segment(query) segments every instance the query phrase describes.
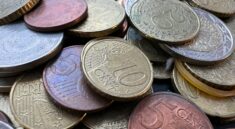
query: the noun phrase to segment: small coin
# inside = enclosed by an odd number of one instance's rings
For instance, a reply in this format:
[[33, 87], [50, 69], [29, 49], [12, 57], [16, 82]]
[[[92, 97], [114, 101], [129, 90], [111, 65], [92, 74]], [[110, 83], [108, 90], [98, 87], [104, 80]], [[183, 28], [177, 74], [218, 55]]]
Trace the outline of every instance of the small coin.
[[9, 23], [17, 19], [23, 15], [31, 10], [40, 0], [0, 0], [0, 25]]
[[173, 0], [139, 0], [132, 6], [131, 10], [130, 19], [134, 26], [147, 38], [154, 40], [156, 40], [170, 44], [181, 44], [190, 41], [197, 35], [199, 31], [200, 25], [199, 19], [195, 12], [187, 5], [179, 1]]
[[37, 31], [57, 31], [74, 26], [75, 25], [86, 18], [87, 14], [87, 5], [85, 0], [59, 0], [42, 0], [37, 8], [36, 8], [32, 11], [26, 15], [24, 16], [24, 20], [27, 26], [31, 29]]
[[20, 72], [36, 67], [38, 65], [43, 63], [47, 61], [53, 57], [59, 52], [62, 45], [61, 43], [63, 38], [63, 33], [40, 33], [34, 32], [26, 28], [26, 27], [22, 21], [18, 21], [20, 22], [15, 22], [8, 25], [6, 25], [0, 26], [0, 50], [1, 48], [0, 55], [0, 76], [7, 76], [17, 74]]
[[131, 115], [129, 120], [128, 129], [182, 129], [197, 129], [201, 128], [206, 129], [213, 129], [213, 128], [209, 120], [205, 114], [195, 105], [189, 101], [178, 95], [173, 93], [167, 92], [159, 92], [147, 97], [140, 102], [134, 110]]
[[125, 18], [125, 12], [122, 6], [116, 2], [112, 0], [87, 0], [88, 8], [88, 18], [83, 22], [74, 28], [71, 29], [70, 28], [69, 33], [80, 36], [81, 37], [100, 37], [108, 35], [118, 30], [120, 28], [119, 27]]
[[231, 117], [235, 117], [235, 97], [225, 97], [223, 98], [219, 97], [215, 97], [207, 94], [194, 87], [194, 86], [185, 80], [175, 68], [173, 71], [173, 81], [174, 85], [179, 93], [196, 104], [198, 106], [206, 113], [212, 116], [220, 117], [225, 118]]
[[154, 64], [152, 65], [153, 67], [153, 75], [154, 79], [170, 79], [171, 77], [171, 73], [172, 71], [171, 70], [167, 70], [166, 67], [166, 65], [162, 64]]
[[0, 129], [15, 129], [7, 123], [2, 121], [0, 121]]
[[59, 106], [58, 105], [54, 105], [50, 99], [47, 95], [43, 85], [42, 77], [41, 72], [31, 71], [31, 72], [24, 75], [15, 83], [11, 91], [10, 98], [10, 106], [14, 116], [19, 123], [21, 123], [24, 127], [32, 129], [65, 129], [70, 128], [82, 120], [85, 115], [84, 113], [73, 112], [69, 112], [68, 110], [63, 109]]
[[101, 94], [105, 96], [114, 100], [122, 101], [126, 101], [135, 99], [140, 98], [149, 90], [152, 84], [153, 78], [153, 72], [151, 64], [147, 57], [138, 49], [134, 46], [129, 44], [123, 39], [119, 38], [105, 37], [107, 38], [101, 38], [93, 40], [86, 44], [82, 52], [82, 68], [86, 77], [91, 84], [91, 87]]
[[200, 65], [204, 65], [213, 64], [224, 60], [231, 55], [234, 50], [234, 46], [233, 39], [231, 33], [224, 23], [219, 19], [215, 16], [201, 9], [194, 8], [194, 10], [197, 14], [200, 20], [201, 24], [201, 26], [199, 34], [194, 40], [185, 45], [177, 46], [163, 45], [162, 43], [161, 47], [167, 51], [173, 56], [178, 57], [182, 60], [186, 62], [195, 64]]
[[14, 77], [0, 78], [0, 92], [10, 92], [11, 89], [13, 85], [17, 78], [15, 75]]
[[93, 92], [89, 87], [83, 75], [82, 71], [80, 67], [81, 62], [80, 60], [81, 52], [83, 48], [83, 46], [75, 45], [77, 46], [71, 46], [63, 49], [63, 50], [59, 57], [48, 65], [44, 70], [43, 77], [44, 86], [51, 97], [58, 103], [67, 108], [73, 109], [74, 110], [83, 111], [87, 112], [100, 110], [103, 109], [108, 106], [112, 103], [112, 100], [107, 100], [107, 99], [100, 96], [96, 93]]

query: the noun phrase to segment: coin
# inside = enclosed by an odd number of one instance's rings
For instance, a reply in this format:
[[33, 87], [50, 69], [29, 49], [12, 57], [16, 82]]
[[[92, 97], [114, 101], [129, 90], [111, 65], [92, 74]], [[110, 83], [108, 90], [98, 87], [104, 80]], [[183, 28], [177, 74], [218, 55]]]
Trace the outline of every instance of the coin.
[[166, 61], [169, 57], [169, 55], [161, 49], [158, 45], [154, 46], [153, 43], [148, 40], [139, 34], [139, 32], [134, 28], [133, 27], [129, 27], [128, 29], [127, 36], [127, 40], [130, 41], [131, 44], [136, 46], [141, 50], [142, 50], [144, 54], [148, 57], [150, 61], [157, 62], [165, 63]]
[[128, 129], [157, 129], [161, 128], [162, 129], [200, 129], [198, 128], [205, 129], [213, 129], [213, 128], [209, 120], [205, 114], [195, 105], [189, 101], [178, 95], [173, 93], [167, 92], [159, 92], [147, 97], [140, 102], [134, 110], [131, 115], [129, 120]]
[[17, 77], [13, 76], [15, 77], [0, 78], [0, 92], [10, 92], [11, 89], [15, 81], [16, 81]]
[[100, 110], [103, 109], [108, 106], [112, 103], [112, 100], [107, 100], [107, 99], [100, 96], [96, 93], [92, 91], [86, 81], [80, 68], [80, 63], [81, 63], [80, 59], [81, 53], [83, 46], [75, 45], [77, 46], [72, 46], [64, 48], [62, 52], [58, 58], [50, 63], [44, 70], [43, 77], [44, 86], [51, 97], [58, 103], [67, 108], [69, 108], [75, 110], [87, 112]]
[[171, 70], [167, 70], [166, 67], [166, 65], [162, 64], [154, 64], [152, 65], [153, 67], [153, 75], [154, 79], [170, 79], [171, 77], [171, 73], [172, 71]]
[[138, 49], [134, 46], [130, 45], [124, 40], [120, 38], [107, 37], [105, 38], [99, 38], [91, 41], [86, 44], [82, 52], [82, 68], [86, 77], [91, 84], [92, 88], [99, 93], [111, 99], [121, 101], [126, 101], [135, 99], [140, 98], [149, 90], [152, 84], [153, 78], [153, 71], [150, 62], [146, 56]]
[[123, 23], [122, 24], [122, 25], [119, 30], [118, 30], [112, 34], [110, 34], [114, 36], [121, 37], [122, 38], [123, 36], [124, 38], [127, 32], [128, 28], [128, 25], [129, 27], [128, 22], [126, 18]]
[[125, 11], [127, 16], [130, 17], [131, 11], [132, 6], [139, 0], [124, 0], [124, 5]]
[[15, 83], [11, 91], [10, 96], [10, 106], [14, 116], [19, 123], [21, 123], [25, 128], [36, 129], [65, 129], [69, 128], [73, 126], [82, 120], [85, 114], [84, 113], [70, 112], [67, 110], [62, 109], [59, 105], [54, 105], [47, 95], [45, 90], [43, 86], [43, 84], [41, 72], [31, 71], [31, 72], [24, 75]]
[[179, 70], [174, 69], [173, 72], [173, 83], [179, 93], [196, 104], [198, 106], [206, 113], [212, 116], [220, 117], [225, 118], [231, 117], [235, 117], [235, 97], [227, 97], [223, 98], [219, 97], [215, 97], [207, 94], [201, 91], [193, 86], [182, 77], [178, 71]]
[[88, 13], [88, 18], [83, 22], [77, 26], [69, 30], [69, 33], [80, 36], [81, 37], [100, 37], [108, 35], [118, 30], [125, 17], [125, 12], [122, 6], [116, 2], [112, 0], [87, 0], [88, 8], [89, 8]]
[[38, 31], [57, 31], [74, 26], [87, 17], [87, 5], [85, 0], [68, 0], [70, 1], [64, 0], [42, 0], [37, 8], [36, 8], [32, 11], [26, 15], [24, 16], [24, 20], [27, 26], [28, 27], [33, 30]]
[[215, 16], [201, 9], [194, 8], [194, 10], [197, 14], [200, 20], [201, 24], [201, 26], [199, 34], [193, 41], [188, 43], [189, 44], [179, 46], [161, 45], [162, 48], [169, 52], [172, 56], [177, 57], [186, 62], [199, 65], [207, 65], [216, 63], [224, 60], [231, 55], [234, 50], [233, 38], [232, 37], [231, 33], [224, 23], [219, 19]]
[[0, 34], [1, 32], [0, 39], [1, 39], [0, 44], [0, 76], [7, 76], [17, 74], [20, 72], [33, 68], [47, 61], [53, 57], [60, 51], [62, 39], [63, 39], [63, 33], [40, 33], [34, 32], [26, 28], [26, 27], [23, 22], [19, 21], [20, 22], [15, 22], [8, 25], [0, 26]]
[[0, 25], [9, 23], [17, 19], [23, 15], [31, 10], [40, 0], [6, 0], [8, 1], [4, 0], [0, 0]]
[[179, 1], [173, 0], [139, 0], [132, 6], [131, 10], [130, 19], [134, 26], [147, 38], [154, 40], [156, 40], [170, 44], [181, 44], [190, 41], [197, 35], [199, 31], [200, 25], [199, 19], [195, 12], [187, 5]]
[[15, 129], [9, 125], [9, 124], [2, 121], [0, 121], [0, 129]]

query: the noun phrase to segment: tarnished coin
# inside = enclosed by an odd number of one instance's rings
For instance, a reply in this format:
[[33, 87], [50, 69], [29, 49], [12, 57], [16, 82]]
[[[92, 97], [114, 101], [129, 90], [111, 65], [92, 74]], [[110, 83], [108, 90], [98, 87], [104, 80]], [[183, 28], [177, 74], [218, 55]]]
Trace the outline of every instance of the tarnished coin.
[[28, 27], [33, 30], [38, 31], [57, 31], [74, 26], [75, 25], [86, 18], [87, 16], [87, 5], [85, 0], [59, 0], [42, 0], [37, 8], [36, 8], [32, 11], [26, 15], [24, 16], [24, 20]]
[[86, 77], [91, 84], [91, 87], [101, 94], [111, 99], [121, 101], [126, 101], [135, 99], [140, 98], [149, 90], [152, 84], [153, 78], [153, 70], [150, 62], [148, 59], [139, 49], [132, 45], [128, 44], [124, 39], [118, 38], [107, 37], [105, 38], [101, 38], [93, 40], [86, 44], [82, 52], [82, 68]]
[[161, 64], [157, 63], [159, 64], [152, 64], [153, 68], [153, 75], [154, 79], [170, 79], [171, 77], [171, 73], [172, 71], [171, 70], [167, 70], [166, 67], [166, 65], [165, 64]]
[[130, 41], [131, 44], [136, 46], [148, 57], [150, 61], [157, 62], [165, 63], [169, 57], [169, 55], [165, 52], [157, 45], [153, 45], [153, 43], [146, 39], [142, 36], [141, 36], [137, 30], [132, 27], [129, 27], [128, 29], [127, 36], [127, 40]]
[[47, 95], [43, 85], [43, 82], [41, 76], [41, 72], [35, 72], [31, 71], [31, 72], [24, 75], [15, 83], [11, 91], [10, 98], [10, 106], [14, 116], [19, 123], [23, 125], [25, 128], [36, 129], [65, 129], [70, 128], [82, 120], [84, 116], [84, 113], [73, 112], [69, 112], [68, 110], [63, 109], [57, 105], [54, 105], [52, 101], [50, 100], [48, 95]]
[[34, 32], [26, 28], [26, 27], [23, 22], [15, 22], [8, 25], [6, 25], [0, 26], [0, 50], [1, 48], [0, 55], [0, 76], [6, 76], [13, 75], [26, 70], [30, 69], [39, 65], [47, 61], [53, 57], [59, 52], [62, 45], [61, 44], [63, 37], [63, 33], [40, 33]]
[[131, 115], [129, 120], [128, 129], [213, 129], [213, 128], [209, 120], [205, 114], [195, 105], [189, 101], [178, 95], [173, 93], [167, 92], [159, 92], [147, 97], [140, 102], [134, 110]]
[[15, 129], [7, 123], [2, 121], [0, 121], [0, 129]]
[[201, 24], [201, 26], [199, 34], [193, 41], [188, 43], [189, 44], [179, 46], [161, 45], [163, 49], [167, 51], [173, 56], [181, 58], [183, 61], [195, 64], [202, 65], [215, 64], [213, 63], [218, 62], [224, 60], [231, 55], [234, 50], [234, 46], [233, 39], [231, 33], [224, 23], [219, 19], [215, 16], [201, 9], [194, 8], [194, 10], [197, 14], [200, 20]]
[[0, 25], [5, 24], [6, 24], [13, 21], [17, 19], [23, 15], [31, 10], [40, 0], [0, 0]]
[[0, 78], [0, 92], [10, 92], [11, 89], [17, 78], [18, 77], [13, 76], [15, 77]]
[[181, 44], [190, 41], [197, 35], [199, 31], [200, 25], [199, 19], [195, 12], [187, 5], [179, 1], [173, 0], [138, 0], [132, 7], [130, 17], [131, 21], [136, 28], [147, 38], [154, 40], [156, 40], [170, 44]]
[[88, 18], [83, 22], [77, 26], [69, 30], [70, 33], [81, 37], [100, 37], [108, 35], [118, 30], [125, 17], [125, 12], [122, 6], [116, 2], [112, 0], [87, 0], [88, 8]]
[[67, 108], [69, 108], [75, 110], [88, 112], [91, 111], [95, 111], [100, 110], [108, 106], [112, 103], [112, 100], [107, 100], [91, 90], [84, 77], [82, 71], [80, 67], [81, 62], [80, 59], [81, 53], [83, 46], [77, 46], [79, 45], [75, 46], [71, 46], [63, 49], [62, 53], [60, 55], [56, 60], [52, 62], [44, 69], [43, 78], [44, 85], [47, 91], [52, 98], [58, 103]]
[[182, 77], [179, 72], [175, 69], [174, 68], [173, 75], [173, 81], [174, 85], [179, 93], [196, 104], [198, 106], [206, 113], [212, 116], [220, 117], [225, 118], [231, 117], [235, 117], [235, 97], [222, 97], [224, 98], [219, 97], [215, 97], [207, 94], [201, 91], [193, 86]]

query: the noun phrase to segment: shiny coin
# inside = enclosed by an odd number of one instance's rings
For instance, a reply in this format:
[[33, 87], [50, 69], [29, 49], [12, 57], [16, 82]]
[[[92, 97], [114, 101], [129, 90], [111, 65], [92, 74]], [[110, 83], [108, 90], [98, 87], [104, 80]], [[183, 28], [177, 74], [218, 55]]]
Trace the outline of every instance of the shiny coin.
[[161, 64], [157, 63], [159, 64], [155, 64], [151, 65], [153, 66], [153, 75], [154, 79], [170, 79], [171, 77], [171, 73], [172, 71], [171, 70], [167, 70], [166, 67], [166, 65], [165, 64]]
[[52, 62], [44, 69], [43, 80], [45, 87], [52, 98], [58, 103], [67, 108], [68, 108], [80, 111], [87, 111], [85, 112], [100, 110], [108, 106], [112, 103], [112, 100], [108, 100], [100, 96], [92, 91], [86, 81], [80, 68], [80, 63], [81, 65], [80, 59], [81, 53], [83, 46], [69, 46], [71, 47], [64, 48], [64, 49], [60, 55], [56, 60]]
[[6, 123], [2, 121], [0, 121], [0, 129], [15, 129], [7, 123]]
[[173, 75], [173, 79], [174, 85], [179, 93], [183, 95], [186, 98], [190, 100], [196, 104], [198, 106], [206, 113], [212, 116], [222, 117], [224, 118], [231, 117], [235, 117], [235, 97], [227, 97], [223, 98], [219, 97], [215, 97], [207, 94], [201, 91], [193, 86], [182, 77], [179, 72], [175, 69], [174, 68]]
[[6, 24], [13, 21], [17, 19], [32, 9], [40, 0], [0, 0], [0, 25], [2, 24]]
[[59, 0], [42, 0], [37, 8], [36, 8], [31, 12], [28, 14], [24, 16], [24, 20], [28, 27], [31, 29], [38, 31], [55, 31], [62, 30], [66, 28], [71, 27], [78, 23], [87, 17], [87, 5], [85, 0]]
[[0, 76], [6, 76], [13, 75], [26, 70], [33, 68], [38, 65], [41, 64], [55, 56], [59, 51], [61, 47], [61, 43], [63, 38], [63, 33], [40, 33], [34, 32], [26, 28], [26, 27], [23, 22], [16, 22], [8, 25], [0, 26], [0, 50], [1, 48], [0, 55]]
[[119, 27], [123, 21], [125, 17], [125, 12], [122, 6], [116, 2], [112, 0], [87, 0], [88, 8], [88, 18], [83, 22], [76, 27], [69, 30], [70, 33], [82, 37], [99, 37], [108, 35], [114, 32], [119, 29]]
[[234, 50], [233, 38], [232, 37], [231, 33], [224, 23], [219, 19], [215, 16], [207, 12], [200, 9], [199, 9], [194, 8], [195, 11], [199, 17], [201, 24], [201, 26], [199, 34], [193, 41], [188, 43], [188, 44], [180, 46], [161, 45], [163, 49], [164, 49], [169, 52], [172, 56], [178, 57], [187, 62], [200, 65], [204, 65], [213, 64], [220, 61], [224, 60], [231, 55]]
[[170, 44], [181, 44], [191, 40], [197, 35], [199, 31], [200, 25], [199, 19], [195, 12], [187, 5], [179, 1], [173, 0], [138, 0], [132, 7], [130, 17], [131, 21], [136, 28], [145, 36], [150, 39], [155, 40], [161, 41]]
[[51, 100], [49, 99], [43, 86], [43, 83], [40, 72], [31, 72], [24, 75], [16, 82], [11, 91], [10, 98], [10, 105], [14, 116], [24, 127], [32, 129], [65, 129], [70, 128], [82, 120], [85, 114], [81, 113], [70, 112], [66, 110], [65, 110], [58, 106], [53, 104]]
[[105, 96], [114, 100], [123, 101], [131, 100], [135, 99], [140, 98], [149, 90], [152, 84], [153, 78], [153, 71], [150, 62], [146, 56], [138, 49], [134, 46], [128, 44], [125, 40], [118, 38], [107, 37], [105, 38], [101, 38], [93, 40], [86, 44], [83, 50], [82, 55], [82, 67], [86, 77], [91, 84], [92, 88], [101, 94]]
[[18, 77], [9, 77], [5, 78], [0, 78], [0, 92], [10, 92], [11, 89], [13, 85], [17, 78]]
[[128, 129], [200, 129], [198, 128], [205, 129], [213, 129], [213, 128], [207, 116], [192, 103], [178, 95], [168, 92], [160, 92], [147, 97], [139, 103], [132, 113], [130, 117], [129, 122]]

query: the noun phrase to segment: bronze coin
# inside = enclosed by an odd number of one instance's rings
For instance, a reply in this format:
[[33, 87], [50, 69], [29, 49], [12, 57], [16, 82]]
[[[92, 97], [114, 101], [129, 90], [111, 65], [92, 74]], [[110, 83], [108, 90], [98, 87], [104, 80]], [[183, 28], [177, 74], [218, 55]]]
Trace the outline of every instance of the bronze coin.
[[32, 11], [26, 15], [24, 16], [24, 20], [28, 27], [33, 30], [38, 31], [58, 31], [63, 29], [68, 28], [73, 26], [81, 21], [86, 18], [87, 14], [87, 5], [85, 0], [42, 0], [37, 8], [36, 8]]
[[58, 103], [67, 108], [73, 109], [74, 110], [83, 111], [87, 112], [100, 110], [108, 106], [112, 103], [112, 100], [108, 100], [100, 96], [96, 93], [91, 90], [84, 77], [82, 71], [80, 67], [81, 62], [80, 58], [82, 49], [83, 49], [83, 46], [75, 45], [77, 46], [72, 46], [64, 48], [62, 52], [58, 58], [54, 61], [50, 63], [49, 64], [44, 70], [43, 77], [44, 85], [47, 91], [52, 98]]
[[[0, 121], [2, 121], [9, 124], [13, 124], [12, 123], [7, 115], [2, 111], [0, 111]], [[0, 129], [1, 129], [1, 128], [0, 127]]]
[[129, 121], [128, 129], [213, 129], [213, 128], [209, 120], [205, 114], [195, 105], [189, 101], [185, 99], [179, 95], [173, 93], [167, 92], [159, 92], [147, 97], [140, 102], [134, 110], [131, 115]]

